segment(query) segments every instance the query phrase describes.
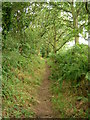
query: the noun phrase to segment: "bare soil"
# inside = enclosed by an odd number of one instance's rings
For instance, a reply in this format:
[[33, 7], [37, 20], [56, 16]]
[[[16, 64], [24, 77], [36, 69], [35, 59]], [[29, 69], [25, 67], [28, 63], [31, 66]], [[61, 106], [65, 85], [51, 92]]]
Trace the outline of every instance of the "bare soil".
[[53, 110], [52, 107], [51, 99], [52, 95], [50, 89], [50, 85], [51, 83], [49, 79], [50, 73], [49, 67], [48, 66], [46, 62], [46, 66], [45, 73], [44, 73], [42, 82], [38, 91], [38, 98], [37, 96], [38, 102], [34, 109], [35, 113], [35, 116], [38, 118], [53, 118], [54, 116]]

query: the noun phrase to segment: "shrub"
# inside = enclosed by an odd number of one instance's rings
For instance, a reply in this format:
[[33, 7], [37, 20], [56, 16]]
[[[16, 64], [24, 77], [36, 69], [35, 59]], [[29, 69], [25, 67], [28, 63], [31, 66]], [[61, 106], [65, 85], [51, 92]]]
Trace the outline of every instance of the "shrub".
[[55, 55], [55, 54], [50, 55], [50, 59], [51, 58], [53, 62], [51, 63], [50, 63], [52, 71], [52, 76], [51, 76], [52, 78], [60, 81], [65, 80], [69, 81], [70, 79], [71, 83], [78, 83], [81, 79], [83, 75], [85, 78], [86, 73], [87, 75], [88, 69], [88, 46], [81, 44], [82, 45], [73, 46], [72, 48], [65, 51], [59, 52], [59, 53]]

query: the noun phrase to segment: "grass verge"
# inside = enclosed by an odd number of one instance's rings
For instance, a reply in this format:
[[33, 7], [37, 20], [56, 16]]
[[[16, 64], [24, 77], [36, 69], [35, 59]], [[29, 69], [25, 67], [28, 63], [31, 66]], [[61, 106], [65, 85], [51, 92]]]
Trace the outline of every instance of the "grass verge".
[[83, 96], [84, 95], [78, 96], [77, 93], [77, 89], [74, 89], [70, 87], [70, 83], [68, 82], [67, 84], [66, 81], [63, 81], [62, 88], [60, 86], [58, 81], [54, 82], [56, 81], [54, 81], [51, 87], [52, 95], [53, 93], [52, 100], [54, 112], [55, 110], [57, 114], [56, 116], [60, 118], [87, 118], [88, 116], [88, 98]]
[[[19, 59], [12, 58], [15, 57], [13, 56], [18, 57], [10, 53], [7, 57], [4, 57], [3, 62], [3, 72], [2, 89], [2, 104], [3, 102], [2, 109], [2, 114], [3, 118], [32, 118], [34, 116], [34, 112], [33, 111], [32, 106], [36, 104], [37, 100], [36, 97], [37, 91], [36, 93], [38, 86], [39, 88], [42, 79], [42, 75], [44, 71], [44, 59], [43, 59], [38, 56], [31, 56], [31, 58], [25, 58], [19, 55]], [[7, 58], [8, 58], [9, 55], [9, 61]], [[19, 64], [16, 65], [16, 63], [19, 63]], [[5, 58], [7, 61], [6, 63]], [[17, 61], [18, 59], [18, 62]]]

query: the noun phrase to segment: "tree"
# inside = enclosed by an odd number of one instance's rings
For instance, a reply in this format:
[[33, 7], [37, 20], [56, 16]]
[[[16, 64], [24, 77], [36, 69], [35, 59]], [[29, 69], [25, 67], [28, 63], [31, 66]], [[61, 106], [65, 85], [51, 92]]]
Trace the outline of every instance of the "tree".
[[[68, 28], [70, 28], [69, 31], [70, 34], [72, 34], [72, 41], [73, 39], [75, 40], [75, 44], [78, 44], [79, 42], [79, 34], [82, 34], [82, 35], [85, 39], [85, 34], [83, 34], [83, 30], [83, 29], [86, 30], [87, 30], [88, 22], [88, 16], [86, 12], [85, 5], [85, 3], [83, 2], [66, 2], [62, 3], [56, 2], [58, 3], [51, 3], [51, 5], [52, 5], [62, 12], [62, 20], [65, 21], [61, 24], [64, 25]], [[86, 34], [86, 31], [85, 32]]]

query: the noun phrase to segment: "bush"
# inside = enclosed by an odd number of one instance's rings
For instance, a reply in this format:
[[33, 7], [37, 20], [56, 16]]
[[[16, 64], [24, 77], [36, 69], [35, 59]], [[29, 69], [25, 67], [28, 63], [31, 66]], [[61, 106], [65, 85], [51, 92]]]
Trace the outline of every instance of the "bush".
[[81, 79], [83, 75], [85, 78], [86, 73], [87, 75], [88, 69], [88, 46], [86, 46], [82, 44], [80, 45], [74, 46], [70, 49], [66, 50], [68, 51], [63, 51], [55, 55], [54, 54], [50, 55], [50, 59], [51, 58], [53, 62], [49, 65], [51, 65], [52, 72], [52, 76], [51, 76], [52, 78], [60, 81], [65, 80], [69, 81], [70, 79], [71, 83], [78, 83]]

